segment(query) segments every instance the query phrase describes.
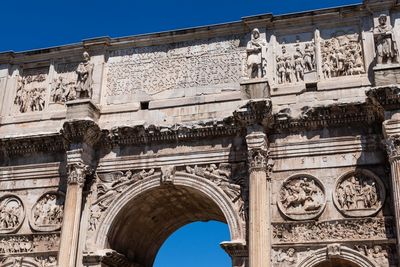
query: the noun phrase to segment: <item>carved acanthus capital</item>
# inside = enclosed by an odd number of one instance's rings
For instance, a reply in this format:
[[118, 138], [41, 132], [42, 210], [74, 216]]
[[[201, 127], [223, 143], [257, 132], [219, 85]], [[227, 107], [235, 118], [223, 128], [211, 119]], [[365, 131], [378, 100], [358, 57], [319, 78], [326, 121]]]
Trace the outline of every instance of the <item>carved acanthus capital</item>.
[[250, 172], [255, 171], [266, 171], [268, 174], [272, 170], [273, 162], [270, 157], [270, 153], [269, 153], [267, 141], [265, 133], [255, 131], [257, 132], [252, 132], [246, 136], [246, 140], [248, 148], [248, 160]]
[[384, 142], [389, 158], [391, 161], [396, 159], [400, 159], [400, 134], [396, 134], [388, 137]]
[[69, 185], [76, 184], [77, 184], [82, 187], [85, 183], [86, 179], [86, 177], [92, 173], [92, 169], [88, 165], [81, 163], [73, 163], [68, 165], [68, 179], [67, 181]]

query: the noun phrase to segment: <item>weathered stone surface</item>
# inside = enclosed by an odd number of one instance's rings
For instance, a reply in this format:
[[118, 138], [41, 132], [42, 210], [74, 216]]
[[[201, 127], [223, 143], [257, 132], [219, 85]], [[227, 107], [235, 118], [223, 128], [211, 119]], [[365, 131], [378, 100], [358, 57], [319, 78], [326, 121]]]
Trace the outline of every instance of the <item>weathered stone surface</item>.
[[400, 106], [398, 54], [400, 5], [390, 0], [366, 0], [360, 5], [278, 16], [270, 14], [244, 18], [239, 22], [193, 29], [113, 39], [98, 38], [71, 45], [36, 52], [0, 53], [0, 265], [54, 267], [112, 266], [151, 267], [160, 247], [170, 234], [188, 222], [216, 220], [228, 223], [231, 238], [220, 245], [230, 256], [234, 267], [303, 266], [397, 266], [400, 255]]

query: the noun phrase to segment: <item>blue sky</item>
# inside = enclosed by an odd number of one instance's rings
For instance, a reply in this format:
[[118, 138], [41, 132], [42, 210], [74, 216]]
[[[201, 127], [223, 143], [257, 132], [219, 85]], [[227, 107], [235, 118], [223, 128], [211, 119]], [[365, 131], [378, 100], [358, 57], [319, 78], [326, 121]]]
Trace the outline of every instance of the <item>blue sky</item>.
[[328, 7], [359, 3], [361, 0], [152, 0], [59, 0], [2, 0], [1, 5], [2, 12], [0, 17], [1, 27], [0, 51], [23, 51], [79, 42], [84, 39], [103, 36], [117, 37], [176, 29], [241, 20], [241, 17], [265, 13], [281, 14]]
[[[79, 42], [85, 39], [103, 36], [118, 37], [221, 23], [240, 20], [241, 17], [265, 13], [282, 14], [322, 8], [360, 3], [360, 0], [194, 0], [114, 0], [110, 1], [102, 0], [3, 0], [1, 4], [2, 12], [0, 19], [1, 30], [0, 51], [23, 51]], [[196, 223], [188, 225], [180, 229], [171, 236], [162, 247], [156, 259], [155, 267], [230, 267], [230, 259], [219, 246], [220, 242], [229, 240], [228, 228], [225, 224], [214, 222], [207, 223]]]

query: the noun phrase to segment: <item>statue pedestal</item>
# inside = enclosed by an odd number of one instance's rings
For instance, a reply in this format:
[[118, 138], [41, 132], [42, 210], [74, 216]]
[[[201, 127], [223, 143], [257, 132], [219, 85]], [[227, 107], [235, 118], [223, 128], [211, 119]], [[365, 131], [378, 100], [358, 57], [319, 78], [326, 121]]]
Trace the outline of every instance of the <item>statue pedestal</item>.
[[257, 78], [255, 79], [251, 79], [243, 81], [240, 84], [243, 99], [250, 99], [269, 98], [270, 96], [270, 87], [267, 79], [263, 78]]
[[399, 84], [400, 82], [400, 64], [379, 64], [373, 68], [374, 74], [374, 80], [375, 86], [382, 86], [394, 84]]
[[79, 100], [74, 100], [66, 102], [67, 109], [67, 113], [66, 118], [69, 119], [83, 119], [88, 118], [92, 120], [97, 121], [100, 115], [100, 112], [98, 108], [91, 100], [92, 99], [77, 99]]

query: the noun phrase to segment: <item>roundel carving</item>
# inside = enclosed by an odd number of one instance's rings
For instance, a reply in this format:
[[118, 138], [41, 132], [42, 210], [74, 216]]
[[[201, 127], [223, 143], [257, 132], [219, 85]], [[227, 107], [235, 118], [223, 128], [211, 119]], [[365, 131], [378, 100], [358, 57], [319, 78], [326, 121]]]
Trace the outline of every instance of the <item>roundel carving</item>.
[[6, 195], [0, 198], [0, 233], [11, 233], [15, 232], [19, 229], [22, 224], [25, 217], [25, 213], [24, 208], [22, 202], [18, 197], [11, 195]]
[[382, 183], [381, 179], [371, 172], [367, 170], [357, 170], [355, 171], [349, 172], [339, 178], [336, 182], [333, 198], [335, 205], [343, 215], [354, 217], [361, 217], [374, 215], [382, 208], [386, 195], [384, 184]]
[[325, 195], [325, 191], [320, 181], [311, 175], [305, 174], [299, 174], [290, 177], [284, 181], [279, 193], [279, 199], [277, 203], [280, 210], [287, 217], [294, 220], [303, 220], [315, 218], [321, 214], [325, 206], [326, 199]]
[[60, 229], [62, 224], [64, 209], [64, 195], [59, 192], [48, 192], [39, 198], [39, 199], [33, 207], [31, 212], [30, 219], [30, 224], [33, 229], [37, 231], [54, 231]]

